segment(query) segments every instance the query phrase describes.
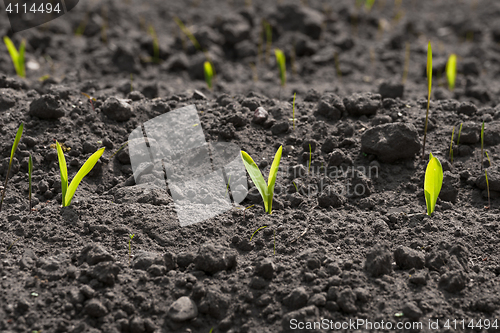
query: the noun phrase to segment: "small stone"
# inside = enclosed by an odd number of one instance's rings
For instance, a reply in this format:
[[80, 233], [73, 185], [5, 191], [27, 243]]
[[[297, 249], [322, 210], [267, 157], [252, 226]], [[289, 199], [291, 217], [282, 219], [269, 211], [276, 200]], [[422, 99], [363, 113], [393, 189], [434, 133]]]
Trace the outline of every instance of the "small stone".
[[462, 102], [458, 108], [457, 113], [460, 114], [464, 114], [468, 116], [472, 116], [477, 113], [477, 108], [473, 103], [469, 102]]
[[299, 309], [307, 305], [308, 299], [309, 298], [305, 288], [301, 287], [298, 287], [288, 294], [283, 300], [283, 304], [292, 310]]
[[388, 98], [392, 98], [394, 99], [398, 98], [402, 98], [404, 93], [404, 86], [402, 83], [393, 81], [384, 81], [380, 84], [379, 89], [379, 94], [381, 95], [382, 99]]
[[274, 263], [269, 259], [263, 259], [262, 261], [258, 263], [255, 270], [255, 274], [264, 278], [270, 281], [273, 277], [275, 269]]
[[402, 311], [405, 316], [413, 320], [417, 320], [424, 315], [422, 311], [417, 305], [415, 302], [407, 302], [403, 307]]
[[109, 117], [111, 119], [120, 122], [128, 121], [133, 115], [133, 110], [132, 106], [128, 103], [130, 100], [121, 99], [114, 97], [108, 97], [101, 108], [102, 113]]
[[99, 300], [95, 299], [92, 299], [86, 303], [84, 309], [85, 313], [92, 317], [99, 318], [105, 316], [108, 312], [106, 308]]
[[257, 124], [261, 124], [265, 122], [268, 118], [268, 113], [263, 107], [259, 107], [255, 110], [252, 121]]
[[399, 246], [394, 253], [394, 257], [397, 265], [403, 269], [409, 269], [413, 268], [418, 269], [422, 269], [425, 264], [425, 256], [423, 253], [405, 246]]
[[190, 320], [194, 318], [198, 315], [198, 310], [195, 302], [188, 297], [184, 295], [174, 302], [170, 307], [168, 311], [168, 315], [170, 319], [176, 322], [182, 322]]
[[34, 100], [30, 105], [29, 115], [37, 117], [41, 119], [50, 120], [58, 119], [65, 115], [65, 113], [61, 106], [59, 98], [53, 95], [44, 95], [39, 98]]
[[365, 268], [373, 277], [377, 277], [385, 274], [389, 274], [392, 270], [392, 254], [386, 246], [376, 246], [367, 254], [365, 264]]
[[271, 131], [273, 135], [277, 135], [282, 134], [287, 132], [289, 128], [289, 123], [286, 121], [281, 121], [276, 123], [272, 126], [271, 127]]
[[195, 90], [193, 94], [193, 99], [200, 100], [206, 100], [207, 98], [203, 93], [197, 90]]

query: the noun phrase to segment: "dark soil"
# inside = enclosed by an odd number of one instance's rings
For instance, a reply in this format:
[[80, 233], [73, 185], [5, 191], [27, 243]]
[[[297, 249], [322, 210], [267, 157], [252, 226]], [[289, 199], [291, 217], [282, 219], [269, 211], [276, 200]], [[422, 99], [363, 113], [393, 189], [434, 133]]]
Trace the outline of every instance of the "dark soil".
[[[0, 332], [211, 332], [327, 332], [343, 326], [344, 331], [474, 332], [500, 332], [500, 258], [498, 253], [500, 192], [500, 84], [500, 2], [491, 0], [376, 1], [371, 11], [355, 7], [355, 1], [283, 1], [282, 5], [260, 0], [212, 0], [166, 1], [82, 1], [69, 14], [42, 26], [11, 35], [16, 45], [27, 39], [27, 79], [17, 78], [6, 48], [0, 45], [0, 176], [6, 177], [12, 143], [20, 123], [25, 122], [24, 134], [16, 153], [0, 218]], [[134, 130], [151, 119], [188, 105], [196, 106], [206, 140], [213, 142], [232, 142], [251, 155], [267, 177], [275, 151], [284, 145], [272, 215], [266, 214], [256, 188], [251, 184], [246, 200], [212, 219], [181, 228], [172, 199], [172, 189], [144, 187], [133, 176], [128, 145], [116, 154]], [[66, 153], [70, 180], [89, 156], [103, 145], [107, 149], [95, 168], [81, 183], [70, 207], [61, 208], [61, 186], [55, 140], [70, 148]], [[439, 158], [445, 171], [443, 188], [434, 213], [428, 218], [423, 191], [425, 166], [430, 152]], [[427, 44], [431, 40], [434, 54], [434, 78], [425, 156], [421, 158], [427, 91], [425, 71]], [[451, 52], [458, 55], [457, 87], [451, 93], [446, 86], [445, 64]], [[281, 48], [287, 56], [287, 87], [281, 88], [273, 48]], [[34, 160], [34, 209], [29, 213], [27, 165], [30, 152]], [[208, 55], [217, 71], [214, 90], [207, 90], [202, 66]], [[184, 22], [207, 53], [197, 50], [173, 21], [175, 15]], [[489, 181], [490, 207], [481, 159], [480, 127], [485, 122], [484, 146], [492, 163], [483, 158]], [[261, 20], [266, 19], [272, 27], [272, 47], [267, 51]], [[9, 35], [8, 21], [1, 6], [0, 34]], [[448, 160], [452, 128], [455, 127], [454, 162]], [[410, 50], [407, 77], [403, 85], [406, 51]], [[159, 52], [155, 51], [150, 25], [158, 36]], [[291, 101], [297, 93], [294, 128]], [[82, 92], [97, 98], [92, 106]], [[457, 145], [459, 124], [463, 123], [459, 145]], [[372, 324], [353, 326], [363, 320]]]

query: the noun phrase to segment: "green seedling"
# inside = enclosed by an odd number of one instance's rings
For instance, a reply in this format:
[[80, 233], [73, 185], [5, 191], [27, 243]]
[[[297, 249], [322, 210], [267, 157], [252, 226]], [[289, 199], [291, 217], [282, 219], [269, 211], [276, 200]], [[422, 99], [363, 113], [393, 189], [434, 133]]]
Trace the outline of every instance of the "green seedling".
[[212, 333], [214, 328], [212, 327], [209, 332], [210, 333]]
[[33, 165], [32, 156], [30, 153], [28, 163], [28, 174], [29, 186], [28, 190], [29, 194], [29, 210], [31, 214], [32, 208], [32, 177]]
[[18, 237], [13, 243], [12, 242], [8, 248], [6, 253], [10, 252], [11, 248], [19, 241], [21, 237]]
[[152, 61], [157, 64], [160, 62], [160, 54], [159, 43], [157, 35], [153, 25], [149, 25], [149, 27], [148, 31], [153, 40], [153, 56]]
[[292, 118], [290, 119], [289, 120], [293, 122], [293, 130], [295, 130], [295, 124], [296, 120], [295, 115], [295, 107], [296, 93], [294, 93], [293, 101], [292, 106]]
[[275, 183], [278, 170], [282, 154], [282, 146], [280, 146], [275, 155], [274, 160], [271, 167], [268, 178], [268, 185], [265, 181], [260, 170], [253, 160], [250, 155], [243, 151], [241, 151], [241, 156], [246, 169], [259, 192], [264, 202], [265, 210], [267, 213], [272, 214], [272, 204], [273, 200]]
[[463, 123], [461, 123], [459, 129], [459, 131], [457, 141], [457, 147], [459, 144], [461, 134], [462, 128]]
[[275, 49], [275, 54], [276, 60], [278, 67], [280, 76], [281, 86], [285, 88], [286, 82], [286, 58], [283, 52], [279, 49]]
[[298, 188], [295, 182], [293, 180], [292, 182], [296, 190], [296, 192], [298, 192]]
[[427, 215], [430, 216], [434, 211], [437, 200], [442, 187], [443, 177], [443, 171], [442, 166], [439, 160], [430, 153], [429, 162], [426, 169], [424, 183], [424, 192], [427, 208]]
[[18, 51], [12, 41], [9, 37], [5, 36], [3, 40], [9, 53], [14, 66], [16, 72], [18, 76], [22, 77], [26, 77], [25, 66], [25, 54], [26, 40], [24, 39], [22, 40]]
[[73, 197], [79, 185], [82, 180], [93, 168], [100, 158], [104, 152], [105, 148], [104, 147], [100, 149], [96, 152], [90, 156], [74, 177], [68, 187], [68, 176], [66, 162], [63, 151], [59, 143], [56, 141], [57, 152], [60, 170], [61, 179], [62, 197], [62, 206], [65, 207], [70, 205]]
[[267, 226], [263, 226], [259, 228], [252, 234], [252, 235], [250, 239], [250, 241], [251, 241], [256, 233], [261, 230], [265, 228], [267, 228]]
[[231, 176], [229, 176], [228, 181], [226, 188], [225, 198], [227, 195], [228, 195], [230, 182]]
[[213, 86], [213, 79], [214, 73], [212, 65], [209, 61], [205, 61], [204, 64], [204, 70], [205, 80], [209, 89], [212, 90]]
[[365, 10], [368, 12], [370, 12], [375, 2], [375, 0], [366, 0], [365, 5]]
[[485, 170], [485, 178], [487, 186], [488, 203], [488, 206], [484, 208], [487, 209], [489, 209], [491, 205], [490, 201], [490, 197], [489, 184], [487, 174], [487, 170]]
[[195, 37], [191, 32], [178, 17], [174, 17], [174, 20], [175, 22], [183, 33], [187, 36], [193, 45], [197, 50], [203, 51], [199, 43]]
[[337, 75], [340, 80], [342, 77], [342, 73], [340, 67], [340, 62], [338, 52], [335, 52], [334, 55], [334, 61], [336, 72]]
[[272, 28], [271, 26], [268, 22], [264, 20], [263, 23], [266, 36], [266, 58], [265, 60], [266, 64], [269, 63], [270, 54], [271, 50], [272, 42]]
[[237, 209], [243, 209], [243, 213], [244, 211], [243, 216], [244, 214], [243, 219], [247, 218], [246, 217], [246, 211], [254, 206], [255, 205], [250, 205], [252, 206], [249, 206], [245, 208], [237, 207]]
[[455, 87], [456, 75], [456, 65], [457, 57], [455, 54], [451, 54], [447, 62], [446, 67], [446, 72], [449, 90], [453, 91]]
[[12, 148], [7, 172], [7, 176], [4, 184], [4, 188], [2, 192], [2, 196], [0, 202], [0, 213], [1, 211], [3, 202], [7, 188], [11, 167], [15, 152], [20, 141], [23, 133], [24, 124], [22, 123], [19, 128], [16, 134], [16, 135]]
[[[250, 241], [251, 241], [256, 233], [261, 230], [268, 227], [269, 226], [263, 226], [259, 228], [252, 234], [252, 235], [250, 239]], [[273, 236], [274, 244], [273, 249], [274, 247], [273, 254], [275, 254], [276, 250], [276, 245], [275, 230], [273, 230]]]
[[454, 133], [455, 127], [453, 127], [452, 134], [451, 138], [450, 147], [449, 155], [451, 163], [453, 164], [453, 145]]
[[483, 165], [484, 151], [484, 121], [483, 121], [481, 129], [481, 170], [483, 169]]
[[131, 265], [132, 251], [132, 239], [134, 238], [135, 234], [129, 234], [129, 240], [128, 244], [129, 254], [129, 266]]
[[312, 161], [312, 151], [310, 143], [309, 146], [309, 161], [308, 170], [308, 174], [310, 174], [310, 170]]
[[93, 102], [97, 101], [96, 100], [96, 99], [88, 94], [82, 92], [81, 94], [86, 97], [91, 105], [94, 112], [95, 112], [95, 108]]
[[425, 153], [426, 136], [427, 134], [428, 120], [430, 104], [431, 91], [432, 85], [432, 52], [431, 43], [429, 40], [428, 44], [427, 57], [427, 67], [428, 89], [428, 98], [426, 114], [424, 132], [423, 146], [422, 155], [422, 159], [424, 159]]
[[492, 164], [490, 159], [489, 156], [488, 152], [485, 150], [485, 154], [488, 160], [489, 164], [490, 167]]
[[128, 141], [124, 143], [116, 152], [111, 155], [110, 160], [119, 152], [127, 145], [128, 145]]
[[410, 63], [410, 58], [411, 44], [408, 42], [406, 42], [405, 52], [405, 56], [403, 73], [402, 80], [402, 84], [405, 85], [408, 76]]

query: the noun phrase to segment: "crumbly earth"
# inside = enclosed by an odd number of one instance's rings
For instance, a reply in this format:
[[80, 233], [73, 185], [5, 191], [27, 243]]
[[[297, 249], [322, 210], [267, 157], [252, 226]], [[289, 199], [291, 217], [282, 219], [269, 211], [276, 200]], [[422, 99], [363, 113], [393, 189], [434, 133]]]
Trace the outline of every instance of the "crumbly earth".
[[[500, 293], [499, 220], [500, 76], [500, 2], [491, 0], [395, 1], [377, 0], [371, 10], [352, 1], [172, 0], [167, 1], [107, 0], [83, 2], [62, 18], [11, 36], [16, 45], [26, 38], [27, 79], [17, 78], [6, 49], [0, 46], [0, 176], [6, 177], [12, 144], [19, 124], [24, 123], [24, 133], [14, 158], [0, 220], [0, 332], [188, 332], [205, 333], [326, 332], [337, 330], [364, 332], [500, 332]], [[265, 212], [258, 192], [251, 182], [248, 197], [232, 209], [209, 220], [181, 228], [170, 190], [136, 185], [126, 142], [131, 132], [153, 118], [187, 105], [195, 105], [208, 142], [232, 142], [251, 155], [267, 177], [277, 147], [284, 146], [271, 216]], [[70, 180], [91, 154], [104, 145], [106, 151], [97, 166], [82, 182], [70, 207], [61, 208], [61, 186], [55, 140], [65, 144]], [[423, 188], [425, 167], [430, 152], [439, 158], [445, 171], [442, 191], [432, 217], [427, 216]], [[427, 97], [426, 54], [429, 39], [433, 47], [433, 89], [424, 159], [422, 145]], [[447, 58], [453, 52], [458, 56], [456, 89], [448, 90], [445, 71]], [[281, 48], [287, 56], [287, 85], [281, 88], [273, 48]], [[213, 90], [207, 90], [202, 66], [208, 56], [217, 72]], [[30, 153], [34, 161], [33, 184], [33, 212], [29, 211], [27, 166]], [[179, 17], [200, 43], [199, 51], [175, 24], [173, 17]], [[268, 48], [262, 23], [264, 19], [271, 25], [272, 41]], [[8, 34], [9, 25], [1, 6], [0, 35]], [[485, 122], [484, 147], [490, 158], [481, 158], [481, 124]], [[448, 154], [454, 128], [453, 163]], [[96, 98], [92, 106], [82, 92]], [[490, 205], [484, 170], [488, 172]], [[296, 94], [294, 122], [292, 98]]]

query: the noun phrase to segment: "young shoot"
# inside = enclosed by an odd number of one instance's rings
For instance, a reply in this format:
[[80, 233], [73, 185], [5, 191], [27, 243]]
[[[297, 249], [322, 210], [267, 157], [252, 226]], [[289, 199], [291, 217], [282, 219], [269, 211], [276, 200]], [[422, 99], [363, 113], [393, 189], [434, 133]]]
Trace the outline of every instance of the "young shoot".
[[95, 108], [93, 102], [97, 101], [96, 100], [96, 99], [88, 94], [82, 92], [81, 94], [86, 97], [91, 105], [94, 112], [95, 112]]
[[292, 121], [293, 125], [293, 130], [295, 130], [295, 120], [296, 122], [295, 113], [295, 107], [296, 93], [294, 93], [293, 101], [292, 106], [292, 118], [288, 120]]
[[451, 140], [450, 144], [449, 157], [452, 164], [453, 164], [453, 145], [454, 133], [455, 127], [454, 125], [452, 132]]
[[310, 174], [310, 170], [312, 161], [312, 151], [310, 143], [309, 146], [309, 161], [308, 170], [308, 174]]
[[255, 204], [251, 205], [245, 208], [237, 207], [237, 209], [243, 209], [243, 218], [245, 221], [246, 215], [246, 211], [254, 206], [254, 205]]
[[461, 123], [459, 129], [457, 141], [457, 147], [459, 144], [461, 134], [462, 128], [463, 123]]
[[422, 153], [422, 159], [424, 158], [425, 154], [425, 149], [426, 137], [427, 133], [428, 121], [430, 102], [432, 83], [432, 52], [431, 43], [429, 40], [428, 44], [427, 57], [427, 69], [426, 67], [428, 82], [428, 97], [426, 114], [424, 132], [423, 146]]
[[483, 165], [484, 151], [484, 121], [483, 121], [481, 129], [481, 170], [483, 169]]
[[259, 228], [252, 234], [252, 235], [250, 239], [250, 241], [251, 241], [255, 234], [259, 231], [265, 228], [267, 228], [267, 226], [263, 226]]
[[275, 49], [275, 54], [276, 60], [278, 67], [280, 76], [281, 86], [285, 88], [286, 82], [286, 58], [283, 52], [279, 49]]
[[1, 198], [0, 203], [0, 213], [1, 211], [3, 202], [7, 188], [8, 180], [9, 180], [10, 172], [12, 166], [12, 162], [14, 157], [15, 152], [20, 141], [23, 133], [24, 123], [22, 123], [19, 128], [16, 134], [16, 135], [11, 151], [11, 153], [8, 167], [6, 179], [4, 185], [4, 189], [3, 189]]
[[32, 208], [32, 177], [33, 165], [32, 156], [30, 152], [28, 163], [28, 177], [29, 185], [28, 189], [29, 197], [29, 210], [31, 214]]
[[212, 65], [209, 61], [205, 61], [204, 64], [204, 70], [205, 80], [209, 89], [212, 90], [213, 86], [213, 79], [214, 73]]
[[295, 182], [293, 180], [292, 182], [295, 188], [296, 192], [300, 192], [298, 190], [298, 188]]
[[430, 216], [434, 211], [438, 196], [441, 190], [443, 179], [443, 171], [442, 166], [439, 160], [430, 153], [429, 162], [426, 169], [424, 183], [424, 193], [426, 202], [427, 210], [427, 215]]
[[489, 163], [489, 167], [492, 165], [491, 160], [490, 160], [488, 152], [485, 150], [485, 154], [487, 158]]
[[265, 181], [260, 170], [253, 160], [250, 155], [243, 151], [241, 151], [241, 156], [246, 169], [259, 192], [264, 202], [265, 210], [268, 214], [272, 214], [272, 205], [274, 193], [274, 188], [277, 174], [282, 154], [282, 146], [280, 146], [275, 155], [274, 160], [271, 167], [268, 178], [268, 185]]
[[131, 243], [133, 238], [134, 238], [135, 234], [129, 234], [129, 240], [128, 244], [129, 254], [129, 266], [131, 265], [132, 251], [132, 247]]
[[489, 185], [487, 173], [487, 170], [485, 170], [485, 177], [487, 188], [488, 202], [488, 206], [485, 207], [485, 209], [489, 209], [491, 207], [490, 196]]
[[62, 206], [65, 207], [70, 205], [73, 197], [79, 185], [82, 180], [93, 168], [100, 158], [104, 152], [105, 148], [104, 147], [100, 149], [96, 152], [90, 156], [74, 177], [68, 187], [68, 176], [66, 162], [63, 151], [60, 144], [56, 141], [57, 152], [60, 170], [61, 179], [62, 197]]
[[365, 8], [366, 12], [370, 12], [375, 2], [375, 0], [366, 0], [365, 4]]
[[24, 39], [22, 40], [18, 51], [12, 41], [9, 37], [5, 36], [3, 40], [9, 53], [14, 66], [16, 72], [18, 76], [25, 78], [26, 77], [25, 66], [25, 52], [26, 40]]
[[451, 54], [447, 62], [446, 67], [446, 72], [449, 90], [453, 91], [455, 87], [456, 77], [456, 65], [457, 57], [455, 54]]
[[153, 56], [152, 61], [157, 64], [160, 62], [160, 54], [159, 43], [157, 35], [153, 25], [150, 24], [148, 30], [149, 33], [153, 40]]

